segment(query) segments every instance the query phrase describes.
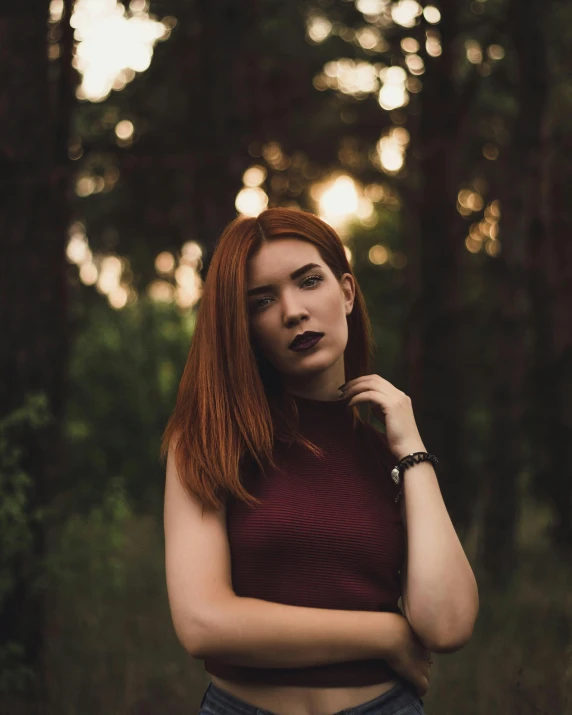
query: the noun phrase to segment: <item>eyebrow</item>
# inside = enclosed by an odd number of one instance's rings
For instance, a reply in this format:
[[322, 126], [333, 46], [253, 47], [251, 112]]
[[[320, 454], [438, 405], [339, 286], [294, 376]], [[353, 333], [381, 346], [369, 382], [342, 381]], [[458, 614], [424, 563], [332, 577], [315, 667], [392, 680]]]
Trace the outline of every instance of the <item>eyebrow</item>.
[[[323, 268], [318, 264], [313, 263], [309, 263], [297, 269], [290, 274], [290, 279], [294, 280], [309, 270], [315, 268]], [[264, 285], [251, 289], [247, 291], [247, 297], [259, 294], [271, 290], [276, 286], [271, 284], [269, 285]]]

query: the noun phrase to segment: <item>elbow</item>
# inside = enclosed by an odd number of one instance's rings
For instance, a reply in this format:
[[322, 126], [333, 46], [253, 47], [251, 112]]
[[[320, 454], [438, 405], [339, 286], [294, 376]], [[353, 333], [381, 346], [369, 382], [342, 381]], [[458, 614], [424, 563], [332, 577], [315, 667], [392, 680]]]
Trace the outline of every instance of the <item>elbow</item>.
[[468, 623], [443, 626], [438, 630], [427, 635], [427, 637], [421, 639], [426, 648], [432, 652], [439, 654], [453, 653], [462, 649], [470, 640], [473, 634], [475, 619]]
[[434, 653], [453, 653], [463, 648], [470, 640], [472, 636], [476, 619], [476, 614], [468, 618], [466, 614], [462, 617], [438, 621], [432, 617], [429, 621], [426, 620], [417, 627], [410, 621], [411, 626], [425, 647], [430, 651]]
[[459, 651], [467, 644], [470, 639], [472, 634], [461, 636], [460, 638], [457, 634], [455, 637], [448, 636], [443, 638], [424, 640], [424, 645], [430, 652], [438, 654], [444, 654], [453, 653]]
[[197, 633], [194, 632], [194, 630], [185, 628], [181, 626], [177, 627], [175, 624], [175, 632], [180, 644], [191, 657], [195, 659], [203, 659], [203, 652], [204, 648], [202, 642], [199, 638]]
[[479, 604], [478, 592], [475, 587], [474, 593], [463, 604], [451, 609], [447, 615], [440, 619], [430, 618], [430, 620], [425, 619], [424, 627], [421, 631], [422, 635], [419, 636], [426, 648], [435, 653], [453, 653], [463, 648], [470, 640], [473, 634], [475, 624], [478, 616]]
[[174, 630], [179, 641], [182, 646], [193, 659], [203, 659], [205, 652], [205, 639], [204, 628], [202, 624], [191, 618], [180, 618], [173, 618]]
[[222, 640], [221, 633], [221, 601], [215, 604], [211, 603], [209, 608], [207, 608], [193, 618], [179, 624], [179, 628], [176, 628], [179, 639], [184, 648], [194, 659], [203, 660], [212, 657], [218, 657]]

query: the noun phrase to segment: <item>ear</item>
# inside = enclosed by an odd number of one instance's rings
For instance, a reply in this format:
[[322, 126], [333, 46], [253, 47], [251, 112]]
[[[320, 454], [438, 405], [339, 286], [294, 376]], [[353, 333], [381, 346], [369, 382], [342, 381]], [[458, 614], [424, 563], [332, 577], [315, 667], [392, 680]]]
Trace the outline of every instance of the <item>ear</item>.
[[355, 297], [355, 283], [353, 277], [348, 273], [344, 273], [341, 279], [341, 287], [343, 291], [345, 298], [345, 304], [346, 316], [352, 313]]

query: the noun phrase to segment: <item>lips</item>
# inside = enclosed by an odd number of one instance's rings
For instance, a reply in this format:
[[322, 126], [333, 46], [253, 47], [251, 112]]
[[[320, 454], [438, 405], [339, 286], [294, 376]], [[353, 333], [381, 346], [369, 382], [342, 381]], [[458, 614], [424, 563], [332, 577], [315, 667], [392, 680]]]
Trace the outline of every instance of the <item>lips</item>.
[[301, 335], [295, 337], [293, 341], [289, 344], [289, 349], [294, 350], [294, 351], [307, 349], [315, 344], [323, 337], [323, 333], [319, 333], [311, 331], [307, 331]]

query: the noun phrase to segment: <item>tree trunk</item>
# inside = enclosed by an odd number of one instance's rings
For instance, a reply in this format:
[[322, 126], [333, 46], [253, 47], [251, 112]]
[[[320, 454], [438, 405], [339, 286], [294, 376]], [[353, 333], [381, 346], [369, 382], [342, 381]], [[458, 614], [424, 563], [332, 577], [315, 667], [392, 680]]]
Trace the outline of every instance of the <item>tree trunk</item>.
[[246, 149], [253, 136], [254, 124], [252, 94], [256, 93], [255, 78], [256, 66], [249, 67], [249, 39], [257, 26], [257, 2], [240, 6], [231, 0], [199, 0], [196, 6], [200, 31], [196, 37], [197, 45], [194, 64], [194, 80], [188, 84], [191, 91], [191, 126], [190, 133], [193, 143], [191, 150], [195, 159], [189, 188], [196, 238], [208, 246], [209, 252], [205, 259], [205, 272], [208, 267], [217, 240], [224, 226], [237, 216], [235, 201], [238, 192], [242, 187], [241, 175], [249, 163]]
[[567, 134], [559, 136], [558, 125], [565, 131], [565, 124], [560, 122], [553, 108], [550, 125], [546, 127], [542, 151], [542, 181], [539, 193], [541, 215], [535, 223], [537, 227], [531, 247], [529, 275], [533, 334], [532, 363], [529, 377], [528, 440], [533, 447], [530, 457], [533, 470], [533, 490], [539, 501], [550, 504], [554, 515], [551, 528], [553, 542], [565, 552], [572, 546], [572, 483], [569, 470], [565, 468], [567, 447], [572, 441], [572, 327], [570, 319], [572, 312], [572, 224], [569, 217], [569, 188], [571, 180], [568, 158], [571, 150], [571, 137]]
[[[12, 426], [7, 429], [8, 442], [4, 449], [20, 451], [11, 466], [2, 452], [1, 503], [18, 490], [23, 497], [19, 514], [12, 510], [2, 521], [2, 577], [7, 586], [0, 597], [0, 641], [2, 648], [3, 701], [24, 691], [27, 702], [45, 703], [44, 665], [42, 661], [45, 611], [41, 575], [46, 542], [46, 522], [37, 511], [47, 507], [56, 488], [62, 457], [62, 424], [67, 356], [67, 264], [65, 254], [67, 220], [67, 140], [70, 104], [71, 48], [72, 36], [65, 16], [69, 17], [69, 5], [63, 13], [60, 59], [47, 61], [48, 0], [31, 4], [3, 3], [0, 12], [0, 152], [2, 209], [0, 213], [0, 233], [3, 243], [0, 277], [0, 374], [0, 420], [11, 418]], [[47, 425], [30, 414], [17, 416], [28, 398], [43, 394], [49, 418]], [[19, 528], [24, 540], [15, 546], [10, 540]], [[14, 704], [9, 712], [18, 712]]]
[[455, 61], [458, 9], [452, 1], [443, 3], [441, 29], [443, 53], [439, 58], [427, 58], [418, 124], [412, 131], [412, 152], [416, 162], [416, 186], [409, 194], [409, 205], [405, 211], [409, 225], [406, 232], [407, 270], [410, 301], [405, 322], [405, 378], [426, 448], [440, 458], [437, 471], [443, 497], [456, 529], [462, 537], [470, 525], [472, 494], [463, 443], [462, 416], [467, 407], [464, 400], [461, 349], [462, 305], [460, 289], [465, 229], [463, 220], [456, 210], [457, 192], [461, 178], [458, 164], [459, 146], [466, 109], [453, 81]]
[[518, 61], [519, 75], [518, 114], [514, 122], [511, 144], [507, 152], [505, 165], [507, 169], [501, 201], [500, 239], [502, 250], [498, 257], [490, 262], [493, 291], [496, 301], [496, 314], [492, 339], [497, 348], [497, 359], [492, 378], [489, 462], [483, 476], [485, 494], [484, 511], [484, 531], [480, 557], [485, 576], [494, 586], [502, 585], [512, 572], [516, 560], [515, 533], [518, 499], [530, 454], [523, 439], [524, 429], [525, 381], [529, 355], [529, 297], [527, 293], [527, 271], [531, 265], [530, 258], [546, 234], [539, 210], [540, 182], [540, 157], [542, 126], [548, 92], [546, 50], [542, 29], [544, 10], [539, 0], [523, 4], [511, 0], [508, 17]]

